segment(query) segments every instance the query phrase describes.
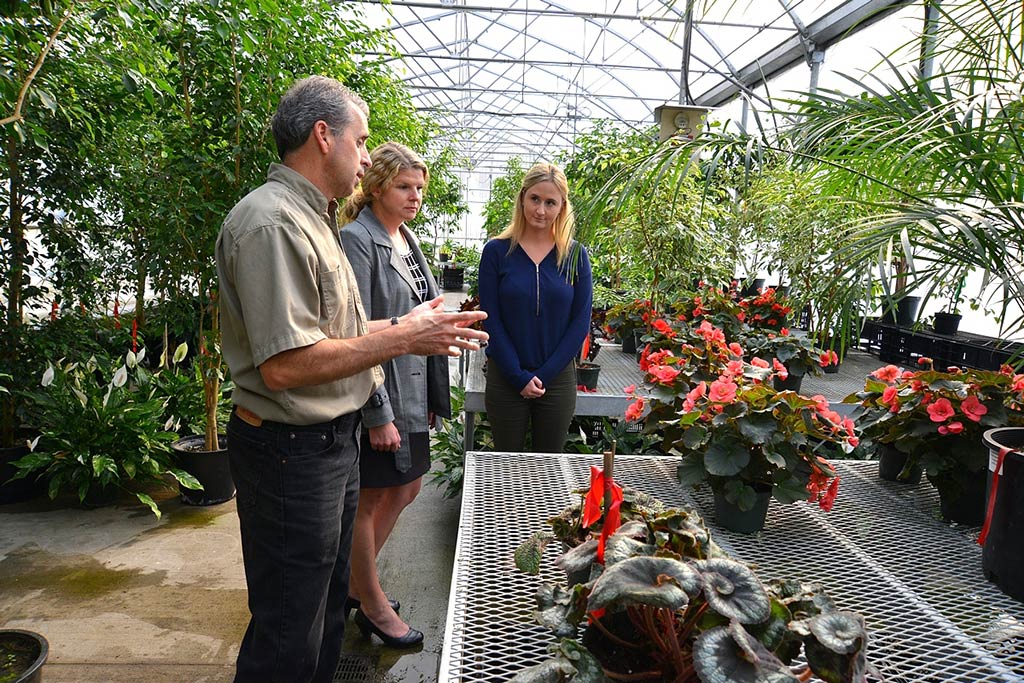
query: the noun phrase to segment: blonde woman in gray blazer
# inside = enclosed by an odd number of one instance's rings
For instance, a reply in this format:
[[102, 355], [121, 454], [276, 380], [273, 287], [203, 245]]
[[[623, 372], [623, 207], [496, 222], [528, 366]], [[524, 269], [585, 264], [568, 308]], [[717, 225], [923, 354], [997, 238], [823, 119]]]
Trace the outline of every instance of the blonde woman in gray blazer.
[[[362, 409], [363, 432], [360, 455], [360, 494], [352, 549], [349, 609], [355, 609], [355, 622], [365, 636], [375, 634], [391, 647], [415, 647], [423, 641], [423, 633], [408, 626], [398, 615], [399, 604], [389, 599], [380, 586], [375, 559], [402, 511], [419, 493], [423, 476], [430, 468], [429, 432], [436, 415], [451, 417], [447, 357], [406, 355], [389, 360], [383, 367], [386, 382]], [[366, 314], [372, 319], [396, 321], [418, 304], [435, 298], [440, 291], [415, 237], [405, 224], [418, 214], [429, 175], [426, 165], [414, 152], [399, 143], [387, 142], [374, 149], [370, 156], [373, 163], [343, 209], [342, 218], [349, 222], [341, 229], [340, 238], [356, 279]]]

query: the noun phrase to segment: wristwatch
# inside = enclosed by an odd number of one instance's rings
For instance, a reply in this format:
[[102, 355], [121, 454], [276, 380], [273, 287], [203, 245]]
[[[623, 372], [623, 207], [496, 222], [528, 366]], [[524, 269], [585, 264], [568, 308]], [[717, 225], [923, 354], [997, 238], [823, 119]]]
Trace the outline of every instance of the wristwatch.
[[390, 320], [391, 325], [398, 325], [399, 323], [399, 319], [397, 316], [393, 316]]

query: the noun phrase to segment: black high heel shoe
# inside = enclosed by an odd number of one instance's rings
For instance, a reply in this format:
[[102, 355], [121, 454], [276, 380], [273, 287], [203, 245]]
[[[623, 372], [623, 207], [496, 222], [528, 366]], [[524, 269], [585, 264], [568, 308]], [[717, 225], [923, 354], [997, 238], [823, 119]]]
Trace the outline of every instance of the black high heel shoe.
[[[346, 598], [345, 605], [346, 615], [349, 615], [354, 610], [360, 609], [361, 605], [361, 601], [358, 599], [350, 596]], [[389, 598], [388, 602], [392, 609], [397, 613], [400, 611], [400, 602]]]
[[422, 644], [424, 637], [423, 633], [410, 627], [407, 633], [400, 637], [394, 637], [386, 634], [380, 629], [363, 613], [361, 609], [357, 609], [354, 618], [355, 623], [362, 633], [365, 638], [370, 638], [371, 633], [374, 634], [383, 641], [386, 646], [398, 649], [408, 649], [416, 647]]

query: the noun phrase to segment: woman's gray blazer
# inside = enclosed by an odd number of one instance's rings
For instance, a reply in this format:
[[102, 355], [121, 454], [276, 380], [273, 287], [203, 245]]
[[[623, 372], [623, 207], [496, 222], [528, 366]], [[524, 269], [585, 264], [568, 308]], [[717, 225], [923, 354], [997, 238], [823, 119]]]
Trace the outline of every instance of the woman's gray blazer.
[[[404, 315], [421, 302], [406, 264], [393, 246], [391, 238], [370, 207], [366, 205], [354, 221], [344, 226], [340, 232], [341, 242], [354, 273], [368, 320], [384, 320]], [[451, 418], [450, 394], [447, 356], [429, 356], [403, 355], [384, 363], [385, 385], [361, 409], [364, 427], [382, 426], [393, 419], [401, 435], [428, 431], [428, 411], [446, 418]], [[427, 300], [434, 299], [440, 291], [414, 234], [402, 224], [401, 229], [427, 281]], [[401, 447], [396, 454], [396, 466], [399, 471], [407, 471], [411, 465], [407, 438], [403, 438]]]

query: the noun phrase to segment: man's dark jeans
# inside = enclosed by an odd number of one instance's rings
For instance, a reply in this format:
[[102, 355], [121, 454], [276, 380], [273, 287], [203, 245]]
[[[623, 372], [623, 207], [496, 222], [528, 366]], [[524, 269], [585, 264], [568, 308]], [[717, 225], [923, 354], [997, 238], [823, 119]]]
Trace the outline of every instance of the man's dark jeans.
[[241, 645], [237, 663], [235, 683], [330, 683], [339, 662], [345, 626], [352, 536], [359, 491], [358, 443], [358, 412], [325, 424], [301, 427], [267, 422], [256, 428], [233, 414], [228, 426], [228, 447], [231, 469], [238, 492], [237, 505], [251, 619]]

